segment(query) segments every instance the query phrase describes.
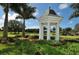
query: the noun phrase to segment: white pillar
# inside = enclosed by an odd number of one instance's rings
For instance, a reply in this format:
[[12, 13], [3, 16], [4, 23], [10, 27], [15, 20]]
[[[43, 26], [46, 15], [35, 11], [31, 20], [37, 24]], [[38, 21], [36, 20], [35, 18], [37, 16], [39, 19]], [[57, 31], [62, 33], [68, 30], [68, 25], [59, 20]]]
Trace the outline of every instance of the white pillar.
[[44, 36], [43, 29], [43, 25], [44, 24], [40, 23], [39, 32], [39, 39], [42, 40], [43, 40], [43, 34]]
[[56, 26], [56, 36], [55, 40], [58, 44], [59, 40], [59, 23], [57, 23]]
[[47, 40], [50, 40], [50, 23], [48, 21], [47, 26]]

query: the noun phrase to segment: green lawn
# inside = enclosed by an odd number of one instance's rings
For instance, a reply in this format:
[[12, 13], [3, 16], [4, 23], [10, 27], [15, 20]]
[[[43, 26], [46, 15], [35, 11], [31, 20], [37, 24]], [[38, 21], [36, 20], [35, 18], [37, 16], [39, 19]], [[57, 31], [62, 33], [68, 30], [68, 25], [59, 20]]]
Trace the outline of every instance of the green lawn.
[[[8, 32], [8, 37], [14, 37], [18, 34], [13, 34], [13, 32]], [[4, 36], [3, 35], [3, 32], [1, 30], [0, 32], [0, 37]], [[23, 33], [21, 32], [17, 35], [21, 35]]]
[[71, 39], [76, 40], [74, 39], [79, 39], [79, 36], [61, 36], [62, 38], [70, 40]]
[[0, 44], [0, 50], [4, 49], [8, 47], [6, 44]]
[[[61, 38], [70, 40], [73, 39], [79, 39], [79, 36], [60, 36]], [[40, 34], [36, 33], [26, 33], [26, 35], [34, 36], [38, 35], [37, 36]], [[10, 32], [8, 32], [8, 37], [15, 37], [17, 34], [13, 34]], [[3, 34], [1, 30], [0, 32], [0, 36], [1, 38]], [[22, 33], [23, 32], [21, 32], [17, 35], [20, 35], [21, 37]], [[55, 35], [50, 35], [53, 36], [55, 37]]]
[[36, 42], [24, 41], [17, 41], [15, 44], [11, 45], [0, 44], [0, 54], [3, 55], [1, 54], [6, 55], [34, 55], [40, 53], [40, 54], [49, 55], [79, 55], [79, 43], [66, 43], [65, 45], [59, 44], [59, 46], [55, 46], [53, 41], [40, 41]]
[[[17, 41], [13, 44], [1, 44], [0, 42], [0, 52], [1, 56], [2, 54], [6, 55], [10, 54], [8, 55], [13, 55], [13, 54], [17, 55], [18, 54], [23, 55], [21, 54], [33, 55], [37, 53], [35, 52], [40, 52], [40, 54], [46, 54], [44, 55], [48, 54], [51, 55], [49, 54], [53, 55], [56, 54], [54, 55], [58, 54], [57, 55], [63, 54], [64, 55], [77, 54], [78, 56], [79, 52], [79, 43], [66, 43], [65, 45], [59, 44], [59, 46], [54, 46], [54, 41], [43, 41], [45, 40], [36, 42], [27, 41], [23, 41], [19, 40]], [[72, 40], [79, 39], [79, 36], [60, 36], [61, 38], [59, 39], [63, 39]], [[32, 36], [36, 36], [37, 34], [37, 36], [40, 34], [34, 33], [26, 33], [27, 35]], [[15, 35], [10, 32], [8, 32], [8, 36], [10, 37], [14, 37], [18, 34], [15, 34]], [[2, 37], [2, 32], [0, 32], [0, 37]], [[22, 32], [19, 32], [21, 33], [17, 35], [20, 35], [21, 37]], [[56, 35], [51, 35], [54, 36]]]

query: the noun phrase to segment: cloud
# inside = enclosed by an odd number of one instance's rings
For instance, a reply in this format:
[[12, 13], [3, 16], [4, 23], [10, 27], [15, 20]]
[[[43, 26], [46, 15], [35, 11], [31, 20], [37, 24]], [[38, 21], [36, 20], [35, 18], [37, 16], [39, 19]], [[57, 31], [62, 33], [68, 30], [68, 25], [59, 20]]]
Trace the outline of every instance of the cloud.
[[37, 8], [35, 13], [32, 14], [35, 16], [37, 16], [39, 12]]
[[[15, 17], [19, 15], [15, 13], [11, 14], [9, 12], [8, 17], [8, 21], [13, 20], [15, 20]], [[0, 28], [4, 26], [4, 24], [5, 14], [1, 16], [0, 19]]]
[[57, 12], [58, 15], [61, 15], [60, 12]]
[[[13, 20], [15, 20], [16, 16], [18, 16], [18, 14], [16, 13], [10, 14], [9, 12], [8, 17], [8, 21]], [[3, 21], [5, 18], [5, 13], [2, 17]]]
[[68, 7], [70, 5], [66, 3], [63, 3], [59, 5], [59, 9], [64, 9]]
[[70, 24], [74, 23], [72, 22], [74, 21], [70, 21]]
[[4, 20], [0, 19], [0, 28], [3, 27]]
[[[19, 15], [15, 13], [11, 14], [10, 12], [8, 15], [8, 21], [13, 20], [15, 20], [15, 17]], [[35, 21], [33, 20], [28, 20], [30, 21], [29, 24], [30, 26], [28, 26], [26, 27], [31, 29], [32, 28], [38, 28], [38, 26], [33, 26], [34, 25], [37, 23], [34, 23], [38, 21], [33, 22]], [[1, 16], [0, 19], [0, 28], [4, 26], [4, 24], [5, 14]], [[38, 10], [37, 10], [34, 15], [37, 16], [38, 12]], [[24, 21], [21, 19], [16, 19], [19, 21]], [[28, 23], [27, 20], [26, 23]], [[30, 24], [30, 22], [31, 22], [31, 23]], [[32, 24], [32, 27], [31, 25]]]
[[39, 26], [32, 26], [28, 27], [28, 26], [24, 29], [39, 29]]
[[67, 25], [66, 23], [67, 27], [71, 27], [73, 23], [73, 21], [68, 21]]

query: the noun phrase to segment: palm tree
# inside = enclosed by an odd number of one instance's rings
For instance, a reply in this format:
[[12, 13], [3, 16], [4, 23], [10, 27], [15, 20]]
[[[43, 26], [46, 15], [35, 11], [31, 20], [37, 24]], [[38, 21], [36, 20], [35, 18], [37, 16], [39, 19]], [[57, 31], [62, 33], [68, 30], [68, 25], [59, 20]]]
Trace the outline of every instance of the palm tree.
[[22, 32], [22, 36], [25, 37], [25, 20], [32, 18], [36, 19], [35, 18], [33, 15], [33, 13], [34, 13], [36, 8], [31, 6], [28, 6], [28, 4], [25, 4], [25, 5], [21, 7], [20, 12], [19, 14], [21, 14], [15, 18], [18, 19], [18, 18], [23, 19], [23, 25]]
[[77, 17], [79, 17], [79, 3], [74, 3], [69, 6], [73, 9], [73, 12], [71, 16], [68, 18], [71, 19]]
[[21, 3], [14, 3], [16, 4], [12, 3], [13, 4], [7, 3], [1, 3], [0, 5], [3, 7], [5, 14], [4, 26], [3, 31], [3, 37], [2, 42], [7, 42], [8, 36], [8, 15], [9, 9], [10, 9], [15, 12], [18, 13], [20, 13], [20, 10], [23, 5], [25, 6], [25, 4], [23, 3], [19, 4]]
[[3, 34], [3, 39], [4, 37], [3, 41], [7, 41], [6, 40], [8, 36], [8, 26], [7, 28], [8, 22], [8, 16], [9, 8], [9, 4], [7, 3], [5, 4], [0, 4], [0, 5], [4, 7], [5, 17], [4, 23]]

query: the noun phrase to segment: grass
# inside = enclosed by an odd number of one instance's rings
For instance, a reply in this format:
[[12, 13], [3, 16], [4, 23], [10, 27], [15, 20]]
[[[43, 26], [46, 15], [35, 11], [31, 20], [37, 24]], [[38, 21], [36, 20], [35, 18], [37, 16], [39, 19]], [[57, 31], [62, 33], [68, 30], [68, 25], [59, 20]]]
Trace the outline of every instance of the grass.
[[79, 39], [79, 36], [61, 36], [61, 38], [68, 39], [68, 40], [72, 40]]
[[4, 49], [8, 47], [6, 44], [0, 44], [0, 50]]
[[[68, 40], [72, 40], [79, 39], [79, 36], [66, 36], [60, 35], [60, 39], [61, 38]], [[28, 35], [32, 36], [36, 36], [37, 35], [38, 36], [40, 34], [36, 33], [25, 33]], [[8, 32], [8, 37], [15, 37], [17, 34], [13, 34], [10, 32]], [[1, 30], [0, 32], [0, 37], [4, 36], [3, 35], [3, 32]], [[22, 33], [23, 32], [21, 32], [17, 35], [20, 35], [21, 37]], [[55, 35], [50, 35], [53, 36], [55, 37]]]
[[59, 46], [54, 46], [54, 42], [52, 41], [43, 41], [45, 40], [35, 42], [25, 41], [19, 41], [21, 40], [17, 41], [14, 45], [7, 45], [7, 48], [6, 45], [2, 44], [0, 44], [0, 54], [7, 55], [33, 55], [37, 54], [37, 51], [39, 54], [46, 55], [79, 55], [79, 43], [67, 43], [64, 45], [60, 44]]
[[[69, 42], [64, 45], [54, 46], [54, 42], [52, 41], [42, 41], [34, 42], [26, 41], [22, 41], [18, 40], [20, 41], [14, 42], [16, 43], [12, 45], [10, 44], [1, 44], [0, 42], [0, 54], [4, 54], [5, 55], [9, 54], [10, 55], [15, 55], [13, 54], [17, 55], [18, 54], [23, 55], [24, 54], [29, 55], [33, 55], [37, 52], [41, 53], [39, 54], [50, 55], [75, 55], [73, 54], [78, 55], [79, 55], [79, 43], [69, 43]], [[62, 39], [71, 40], [79, 39], [79, 36], [60, 36]], [[16, 35], [17, 34], [13, 34], [10, 32], [8, 32], [8, 37], [15, 37]], [[37, 36], [35, 35], [39, 36], [38, 35], [37, 33], [25, 33], [28, 35], [33, 36]], [[0, 37], [2, 37], [2, 33], [0, 30]], [[17, 35], [20, 35], [23, 33], [21, 31], [20, 34]], [[51, 35], [54, 36], [56, 35]]]
[[[14, 37], [18, 34], [14, 34], [13, 32], [8, 32], [8, 37]], [[0, 37], [4, 36], [3, 35], [3, 32], [1, 30], [0, 32]], [[21, 35], [23, 33], [21, 32], [17, 35]]]
[[[64, 39], [70, 40], [79, 39], [79, 36], [65, 36], [61, 35], [60, 37]], [[36, 33], [25, 33], [28, 35], [32, 36], [36, 36], [37, 35], [38, 36], [40, 34]], [[10, 32], [8, 32], [8, 37], [15, 37], [17, 34], [13, 34]], [[0, 32], [0, 37], [4, 36], [3, 35], [3, 32], [1, 30]], [[20, 35], [21, 37], [22, 33], [23, 32], [21, 32], [17, 35]], [[53, 36], [55, 37], [55, 35], [50, 35]]]

